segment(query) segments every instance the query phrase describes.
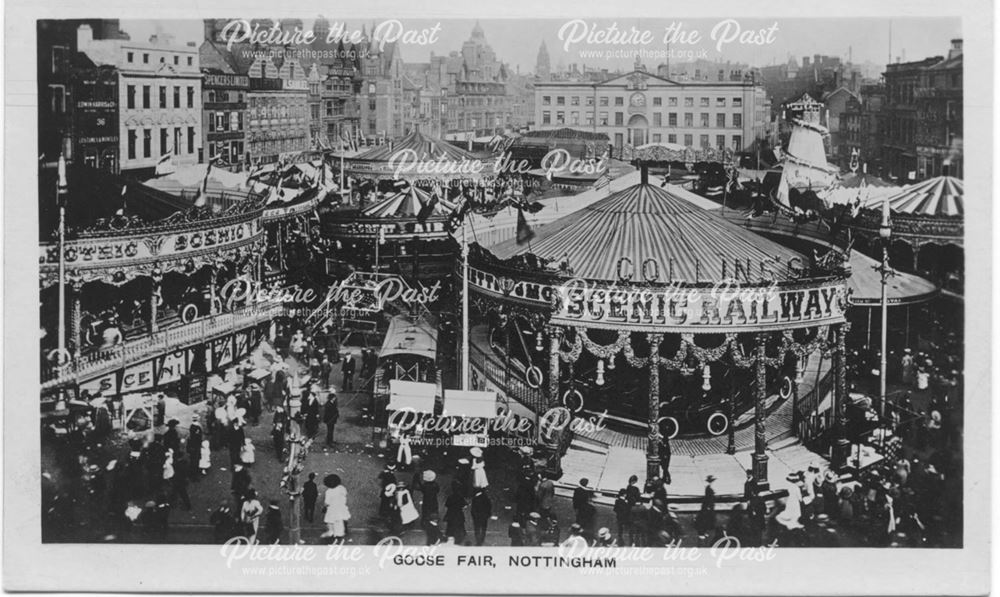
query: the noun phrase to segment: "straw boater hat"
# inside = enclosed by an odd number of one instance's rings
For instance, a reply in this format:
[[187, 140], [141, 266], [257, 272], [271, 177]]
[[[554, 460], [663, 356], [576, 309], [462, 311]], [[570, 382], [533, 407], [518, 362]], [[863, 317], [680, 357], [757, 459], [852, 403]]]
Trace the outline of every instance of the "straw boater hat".
[[427, 483], [435, 481], [436, 477], [436, 473], [432, 470], [425, 470], [422, 475], [422, 481]]
[[715, 481], [716, 479], [717, 478], [713, 475], [710, 474], [706, 477], [705, 482], [707, 483], [711, 483]]
[[391, 497], [395, 492], [397, 488], [396, 484], [391, 483], [385, 487], [384, 492], [385, 497]]
[[477, 446], [470, 448], [470, 454], [474, 457], [478, 458], [482, 456], [482, 449]]
[[611, 538], [611, 534], [609, 529], [606, 527], [602, 527], [598, 532], [598, 537], [602, 539], [606, 540]]
[[470, 461], [466, 458], [460, 458], [458, 461], [459, 464], [466, 465], [470, 463]]
[[391, 471], [396, 469], [396, 463], [394, 462], [389, 462], [388, 464], [387, 462], [386, 468]]

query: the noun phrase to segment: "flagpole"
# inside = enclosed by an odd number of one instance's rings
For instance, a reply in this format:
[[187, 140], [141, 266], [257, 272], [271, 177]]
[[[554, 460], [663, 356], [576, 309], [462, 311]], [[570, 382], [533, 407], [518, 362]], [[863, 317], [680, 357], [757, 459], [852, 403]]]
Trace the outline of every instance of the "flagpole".
[[65, 202], [68, 186], [66, 179], [66, 164], [65, 157], [61, 155], [58, 162], [57, 199], [59, 203], [58, 241], [59, 247], [58, 276], [58, 306], [59, 310], [58, 327], [58, 342], [57, 365], [61, 366], [65, 364], [64, 358], [66, 354], [65, 289], [65, 261], [64, 256], [65, 250], [64, 246], [65, 240]]
[[469, 276], [468, 257], [469, 251], [467, 239], [467, 231], [468, 223], [463, 221], [462, 246], [462, 266], [463, 270], [462, 275], [462, 390], [469, 390], [470, 357], [469, 352], [469, 309], [468, 300], [469, 286], [468, 282]]

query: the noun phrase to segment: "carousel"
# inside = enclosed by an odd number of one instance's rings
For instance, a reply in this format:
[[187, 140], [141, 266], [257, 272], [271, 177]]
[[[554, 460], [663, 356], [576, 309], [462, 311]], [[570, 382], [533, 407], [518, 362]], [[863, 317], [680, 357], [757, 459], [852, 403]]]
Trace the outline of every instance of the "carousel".
[[[962, 295], [961, 273], [964, 261], [964, 185], [962, 180], [948, 176], [941, 176], [899, 189], [887, 197], [890, 213], [892, 232], [890, 259], [894, 264], [904, 264], [916, 272], [928, 275], [933, 280], [939, 281], [944, 290]], [[876, 199], [866, 204], [852, 225], [864, 247], [873, 247], [878, 244], [883, 199]]]
[[833, 356], [836, 383], [833, 413], [838, 413], [846, 395], [845, 350], [848, 269], [842, 255], [832, 252], [819, 261], [761, 237], [691, 202], [685, 192], [665, 182], [649, 183], [648, 168], [670, 165], [640, 158], [634, 163], [642, 170], [639, 182], [547, 225], [523, 245], [513, 240], [486, 249], [474, 244], [470, 247], [468, 278], [476, 319], [472, 324], [473, 347], [509, 364], [508, 370], [493, 366], [493, 372], [520, 380], [485, 380], [482, 387], [530, 387], [528, 404], [514, 391], [501, 398], [537, 419], [551, 409], [564, 409], [577, 418], [604, 412], [606, 420], [631, 429], [638, 444], [645, 444], [647, 477], [658, 476], [660, 443], [678, 438], [729, 435], [727, 453], [734, 454], [733, 433], [736, 425], [753, 426], [753, 474], [760, 491], [768, 488], [766, 419], [771, 409], [784, 400], [795, 400], [805, 363], [817, 350]]

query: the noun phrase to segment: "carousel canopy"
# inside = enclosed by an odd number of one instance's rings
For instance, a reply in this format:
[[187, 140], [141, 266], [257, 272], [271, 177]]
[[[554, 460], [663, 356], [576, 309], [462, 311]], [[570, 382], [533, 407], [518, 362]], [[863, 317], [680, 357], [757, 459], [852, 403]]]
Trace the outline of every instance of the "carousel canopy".
[[[414, 186], [410, 186], [362, 210], [362, 217], [371, 218], [399, 219], [416, 218], [423, 206], [431, 202], [431, 194]], [[433, 208], [430, 219], [447, 217], [455, 207], [455, 205], [440, 198]]]
[[440, 139], [427, 136], [419, 132], [415, 131], [389, 144], [374, 148], [349, 159], [353, 161], [365, 161], [388, 162], [396, 152], [408, 149], [413, 150], [421, 160], [437, 159], [442, 155], [449, 160], [478, 160], [477, 156], [467, 151]]
[[[747, 276], [751, 282], [764, 282], [760, 263], [769, 262], [768, 277], [780, 281], [791, 279], [792, 275], [785, 266], [791, 259], [803, 264], [809, 262], [802, 255], [775, 242], [768, 240], [692, 203], [684, 192], [671, 185], [664, 187], [637, 183], [539, 229], [530, 244], [519, 245], [512, 239], [489, 249], [497, 257], [503, 260], [526, 252], [553, 262], [567, 260], [574, 276], [594, 280], [617, 281], [618, 260], [628, 257], [637, 268], [649, 258], [657, 259], [661, 268], [672, 268], [673, 280], [689, 282], [718, 282], [734, 275], [733, 262], [751, 263]], [[661, 275], [665, 280], [669, 273], [662, 270]], [[727, 263], [724, 276], [723, 261]]]
[[[851, 275], [847, 283], [852, 305], [872, 307], [881, 305], [881, 274], [874, 268], [880, 265], [877, 261], [857, 251], [852, 251], [850, 259]], [[928, 300], [938, 293], [938, 288], [932, 283], [916, 275], [897, 271], [889, 278], [887, 288], [888, 305], [903, 305], [919, 303]]]
[[[891, 211], [897, 214], [928, 217], [954, 217], [961, 218], [964, 214], [964, 185], [962, 180], [948, 176], [940, 176], [926, 181], [905, 187], [888, 199]], [[879, 206], [873, 202], [866, 206], [874, 208]]]

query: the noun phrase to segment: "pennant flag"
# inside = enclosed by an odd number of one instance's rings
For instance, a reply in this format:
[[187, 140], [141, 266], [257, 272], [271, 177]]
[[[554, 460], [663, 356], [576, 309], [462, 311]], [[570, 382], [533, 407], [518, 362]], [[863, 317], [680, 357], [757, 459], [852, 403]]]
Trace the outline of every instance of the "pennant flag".
[[518, 208], [518, 213], [516, 239], [516, 244], [521, 245], [530, 242], [531, 239], [535, 237], [535, 234], [528, 224], [522, 209]]
[[207, 202], [207, 186], [213, 163], [216, 161], [217, 157], [213, 157], [208, 160], [206, 172], [194, 202], [194, 207], [204, 207]]

